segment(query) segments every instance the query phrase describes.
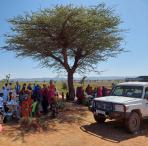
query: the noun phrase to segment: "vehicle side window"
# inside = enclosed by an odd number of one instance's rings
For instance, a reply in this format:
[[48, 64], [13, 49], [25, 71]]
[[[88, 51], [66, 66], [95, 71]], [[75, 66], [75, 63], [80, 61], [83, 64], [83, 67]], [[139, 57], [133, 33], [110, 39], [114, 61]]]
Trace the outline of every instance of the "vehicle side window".
[[120, 87], [116, 87], [114, 91], [114, 96], [121, 96], [123, 93], [123, 89], [119, 86]]
[[145, 93], [144, 98], [147, 99], [148, 99], [148, 88], [145, 88]]

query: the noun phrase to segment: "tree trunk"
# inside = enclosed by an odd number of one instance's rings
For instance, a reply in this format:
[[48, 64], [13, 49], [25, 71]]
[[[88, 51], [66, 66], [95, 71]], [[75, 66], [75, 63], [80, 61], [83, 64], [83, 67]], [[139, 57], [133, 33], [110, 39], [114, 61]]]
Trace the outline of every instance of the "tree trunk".
[[68, 81], [67, 79], [68, 83], [69, 96], [69, 100], [72, 101], [74, 100], [75, 96], [75, 91], [73, 81], [73, 72], [69, 71], [68, 74]]

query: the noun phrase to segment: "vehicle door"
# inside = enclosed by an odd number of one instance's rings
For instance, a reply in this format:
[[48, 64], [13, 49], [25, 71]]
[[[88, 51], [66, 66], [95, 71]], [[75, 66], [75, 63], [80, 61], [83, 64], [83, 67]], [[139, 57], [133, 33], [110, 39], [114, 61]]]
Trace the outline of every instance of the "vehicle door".
[[145, 90], [144, 95], [143, 106], [143, 110], [142, 114], [143, 116], [147, 116], [148, 118], [148, 87], [146, 87]]

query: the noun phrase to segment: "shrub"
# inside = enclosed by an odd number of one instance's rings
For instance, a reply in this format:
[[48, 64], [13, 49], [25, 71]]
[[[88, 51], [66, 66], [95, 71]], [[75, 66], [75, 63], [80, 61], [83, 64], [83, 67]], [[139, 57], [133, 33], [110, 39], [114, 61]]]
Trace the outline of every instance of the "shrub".
[[65, 82], [62, 83], [62, 88], [63, 90], [67, 90], [67, 83]]

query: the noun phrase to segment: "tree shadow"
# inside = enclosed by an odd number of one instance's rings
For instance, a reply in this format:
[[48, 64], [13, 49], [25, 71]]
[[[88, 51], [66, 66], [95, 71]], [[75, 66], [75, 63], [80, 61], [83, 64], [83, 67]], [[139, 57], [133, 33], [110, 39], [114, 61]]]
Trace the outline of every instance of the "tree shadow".
[[24, 129], [21, 125], [17, 123], [18, 124], [14, 123], [8, 123], [4, 125], [4, 129], [2, 133], [1, 132], [0, 137], [5, 139], [6, 142], [6, 140], [10, 141], [11, 140], [13, 142], [18, 141], [22, 143], [26, 143], [27, 142], [27, 138], [30, 134], [31, 135], [42, 133], [46, 134], [51, 133], [59, 131], [58, 130], [55, 125], [55, 122], [51, 120], [47, 120], [49, 121], [44, 121], [47, 123], [47, 127], [45, 129], [41, 128], [43, 129], [36, 129], [33, 127], [29, 127], [28, 129]]
[[133, 134], [128, 133], [125, 129], [123, 124], [121, 122], [117, 121], [108, 121], [104, 123], [99, 125], [98, 123], [92, 123], [88, 125], [84, 125], [80, 127], [81, 130], [91, 135], [107, 141], [109, 141], [113, 143], [119, 143], [125, 140], [131, 139], [139, 136], [146, 136], [147, 138], [148, 134], [148, 120], [144, 120], [142, 125], [142, 129], [138, 132]]
[[58, 122], [61, 123], [76, 124], [80, 124], [85, 121], [85, 119], [88, 114], [88, 108], [83, 106], [79, 105], [72, 104], [69, 108], [68, 106], [65, 111], [58, 116]]
[[72, 105], [68, 105], [64, 111], [59, 112], [58, 116], [56, 118], [52, 119], [49, 114], [41, 117], [40, 118], [41, 123], [45, 124], [46, 125], [45, 129], [25, 129], [22, 127], [20, 123], [10, 122], [3, 125], [4, 126], [4, 130], [0, 135], [1, 136], [5, 138], [5, 139], [13, 142], [14, 141], [19, 141], [22, 143], [26, 143], [27, 137], [30, 135], [41, 133], [47, 134], [51, 133], [58, 132], [60, 131], [59, 127], [56, 125], [61, 124], [80, 124], [84, 121], [86, 116], [87, 116], [88, 112], [88, 111], [87, 107], [82, 106], [78, 106], [73, 104]]

